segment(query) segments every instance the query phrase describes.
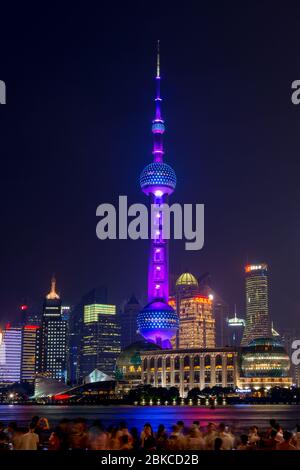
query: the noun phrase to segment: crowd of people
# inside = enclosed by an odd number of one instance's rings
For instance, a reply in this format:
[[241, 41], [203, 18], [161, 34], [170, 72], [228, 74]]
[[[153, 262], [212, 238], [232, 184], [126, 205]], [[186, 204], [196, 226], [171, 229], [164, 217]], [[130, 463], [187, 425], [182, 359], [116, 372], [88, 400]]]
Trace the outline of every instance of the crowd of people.
[[252, 426], [247, 433], [239, 434], [235, 432], [233, 427], [229, 427], [223, 423], [217, 424], [211, 422], [205, 427], [201, 427], [200, 421], [194, 421], [191, 427], [186, 427], [183, 421], [179, 421], [168, 431], [161, 423], [155, 433], [150, 423], [146, 423], [141, 432], [135, 427], [128, 429], [126, 422], [120, 422], [118, 426], [112, 426], [105, 428], [99, 420], [94, 421], [90, 427], [84, 418], [78, 418], [74, 420], [62, 419], [57, 426], [51, 429], [47, 418], [34, 416], [27, 427], [19, 427], [15, 421], [11, 422], [6, 426], [0, 422], [0, 450], [47, 450], [51, 451], [82, 450], [115, 450], [128, 451], [133, 450], [158, 451], [207, 450], [300, 450], [300, 425], [292, 432], [283, 429], [279, 423], [272, 419], [269, 426], [268, 430], [262, 433], [256, 426]]

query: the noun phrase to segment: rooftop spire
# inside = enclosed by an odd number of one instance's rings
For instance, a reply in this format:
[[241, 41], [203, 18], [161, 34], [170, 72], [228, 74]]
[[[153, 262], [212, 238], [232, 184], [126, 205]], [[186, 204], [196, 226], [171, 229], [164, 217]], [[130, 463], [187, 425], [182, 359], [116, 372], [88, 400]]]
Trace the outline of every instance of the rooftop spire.
[[236, 305], [235, 303], [234, 305], [234, 316], [236, 320], [237, 318]]
[[51, 281], [51, 289], [49, 293], [50, 294], [47, 294], [46, 298], [50, 300], [60, 299], [60, 297], [57, 293], [56, 290], [56, 279], [54, 275], [53, 274]]
[[156, 82], [156, 96], [155, 100], [156, 106], [155, 113], [155, 117], [152, 123], [152, 132], [154, 135], [153, 152], [154, 158], [154, 162], [162, 162], [164, 153], [163, 146], [162, 133], [163, 135], [165, 129], [164, 124], [161, 113], [161, 107], [160, 86], [160, 42], [158, 39], [157, 44], [157, 51], [156, 74], [155, 80]]
[[156, 74], [156, 78], [160, 78], [160, 40], [157, 40], [157, 65]]

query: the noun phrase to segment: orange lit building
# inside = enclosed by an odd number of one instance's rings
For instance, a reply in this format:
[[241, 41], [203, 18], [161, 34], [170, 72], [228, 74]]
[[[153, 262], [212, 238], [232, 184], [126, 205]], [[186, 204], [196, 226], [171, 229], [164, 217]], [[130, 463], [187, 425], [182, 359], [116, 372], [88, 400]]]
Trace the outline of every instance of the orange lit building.
[[40, 327], [33, 325], [27, 325], [23, 327], [22, 344], [21, 370], [21, 382], [25, 382], [33, 383], [35, 378], [37, 363], [37, 354], [39, 354], [39, 339]]
[[213, 309], [212, 300], [207, 297], [195, 295], [195, 296], [181, 299], [180, 302], [179, 314], [180, 318], [180, 323], [178, 339], [178, 345], [179, 349], [192, 348], [215, 348], [215, 320], [213, 317]]
[[176, 282], [175, 296], [169, 298], [169, 303], [176, 311], [179, 317], [179, 328], [176, 339], [175, 337], [172, 343], [174, 347], [178, 349], [195, 348], [216, 348], [216, 334], [215, 321], [213, 313], [213, 296], [209, 295], [201, 295], [196, 277], [192, 273], [186, 272], [179, 276]]

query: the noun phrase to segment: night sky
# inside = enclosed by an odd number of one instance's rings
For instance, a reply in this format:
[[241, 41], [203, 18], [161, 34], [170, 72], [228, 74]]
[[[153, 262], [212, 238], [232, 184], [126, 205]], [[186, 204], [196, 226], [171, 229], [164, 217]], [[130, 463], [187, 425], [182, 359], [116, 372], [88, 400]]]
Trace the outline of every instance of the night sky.
[[278, 330], [298, 325], [300, 312], [299, 279], [300, 253], [299, 129], [300, 108], [291, 103], [291, 82], [300, 78], [299, 49], [299, 3], [279, 6], [272, 2], [242, 2], [202, 2], [167, 2], [104, 2], [63, 5], [54, 3], [8, 7], [1, 6], [0, 55], [0, 77], [7, 85], [7, 104], [0, 107], [1, 196], [0, 283], [0, 321], [16, 318], [19, 305], [25, 297], [33, 308], [38, 308], [49, 289], [51, 275], [55, 272], [63, 303], [75, 304], [88, 289], [104, 284], [109, 288], [109, 302], [120, 303], [133, 292], [144, 302], [146, 297], [148, 241], [99, 241], [96, 237], [96, 207], [103, 202], [116, 203], [119, 195], [128, 195], [129, 203], [146, 202], [148, 198], [140, 191], [138, 178], [141, 170], [152, 158], [151, 120], [154, 112], [155, 41], [161, 39], [163, 115], [166, 123], [165, 158], [175, 169], [178, 181], [172, 202], [205, 204], [205, 247], [199, 252], [185, 251], [183, 242], [171, 242], [170, 267], [174, 276], [187, 269], [198, 275], [210, 271], [215, 289], [232, 307], [236, 302], [240, 316], [245, 312], [243, 267], [246, 262], [268, 262], [270, 270], [270, 313]]

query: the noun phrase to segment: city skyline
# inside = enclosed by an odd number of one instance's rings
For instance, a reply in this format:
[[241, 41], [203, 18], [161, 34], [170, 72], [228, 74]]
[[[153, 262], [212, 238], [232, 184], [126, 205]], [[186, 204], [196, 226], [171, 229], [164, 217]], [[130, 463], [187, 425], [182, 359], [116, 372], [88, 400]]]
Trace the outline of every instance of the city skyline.
[[297, 61], [300, 4], [292, 7], [268, 1], [244, 4], [202, 2], [149, 4], [142, 1], [82, 4], [6, 4], [1, 7], [0, 116], [0, 190], [1, 208], [0, 261], [0, 451], [8, 462], [35, 454], [37, 459], [58, 461], [72, 455], [102, 462], [133, 467], [145, 464], [198, 464], [226, 450], [240, 460], [262, 461], [270, 451], [285, 464], [292, 460], [281, 456], [290, 450], [300, 450], [300, 298], [298, 294], [300, 221], [299, 152], [300, 79]]
[[[39, 301], [35, 300], [35, 302], [27, 303], [25, 298], [23, 298], [24, 302], [17, 306], [14, 319], [7, 316], [0, 317], [0, 327], [4, 328], [8, 324], [13, 325], [26, 324], [26, 320], [28, 316], [39, 316], [41, 320], [43, 309], [43, 304], [50, 294], [45, 295], [40, 297]], [[119, 303], [115, 302], [112, 295], [109, 294], [110, 289], [105, 286], [99, 286], [98, 287], [107, 290], [107, 297], [116, 307], [118, 315], [122, 315], [123, 310], [126, 305], [132, 296], [136, 297], [134, 290], [130, 293]], [[277, 328], [282, 333], [292, 328], [289, 324], [282, 325], [279, 320], [274, 322], [274, 319], [271, 311], [269, 316], [270, 326], [270, 332], [275, 322]], [[76, 302], [68, 302], [63, 298], [64, 304], [63, 308], [70, 310], [72, 316], [72, 311], [80, 305], [82, 297], [85, 293], [81, 292]], [[225, 302], [228, 307], [225, 313], [226, 315], [226, 322], [233, 314], [233, 306], [236, 310], [236, 303], [232, 302]], [[176, 297], [176, 282], [171, 284], [169, 300], [172, 305], [172, 299]], [[247, 317], [247, 305], [245, 300], [244, 305], [240, 311], [239, 316], [246, 322]], [[56, 277], [51, 276], [51, 291], [53, 288], [53, 281], [56, 286]], [[140, 304], [147, 297], [147, 293], [141, 298], [137, 298]], [[249, 264], [245, 265], [241, 274], [243, 276]], [[177, 278], [178, 278], [190, 273], [181, 273]], [[196, 277], [200, 278], [203, 276], [196, 273]], [[214, 290], [218, 293], [218, 289], [213, 285]], [[58, 298], [60, 299], [61, 295], [60, 290], [58, 290], [59, 294]], [[296, 333], [298, 330], [297, 325], [294, 329]], [[270, 294], [268, 294], [268, 300], [270, 304]], [[246, 287], [244, 286], [244, 296], [246, 292]], [[212, 273], [205, 273], [205, 276], [210, 275]], [[174, 277], [171, 272], [169, 277]], [[93, 289], [91, 286], [89, 290]]]
[[[186, 254], [181, 242], [171, 242], [170, 270], [174, 277], [187, 269], [193, 273], [212, 272], [215, 287], [230, 305], [237, 304], [240, 315], [244, 316], [243, 266], [248, 263], [267, 262], [271, 270], [270, 313], [277, 327], [296, 327], [300, 308], [297, 292], [297, 275], [300, 256], [297, 244], [299, 229], [296, 213], [299, 201], [297, 190], [297, 109], [291, 105], [289, 94], [290, 78], [294, 80], [294, 64], [290, 54], [282, 55], [282, 50], [289, 51], [295, 29], [291, 28], [278, 44], [276, 39], [277, 23], [275, 12], [266, 11], [265, 7], [249, 12], [248, 21], [255, 25], [256, 35], [250, 42], [232, 13], [224, 40], [223, 10], [206, 6], [201, 17], [183, 23], [178, 11], [172, 11], [173, 26], [164, 27], [163, 15], [158, 19], [151, 14], [138, 20], [127, 14], [126, 30], [134, 27], [122, 44], [114, 38], [116, 32], [122, 33], [122, 21], [117, 19], [110, 30], [98, 31], [95, 38], [90, 35], [87, 24], [83, 25], [83, 42], [74, 44], [76, 54], [59, 46], [75, 25], [58, 25], [58, 35], [50, 45], [37, 23], [24, 38], [22, 53], [16, 54], [16, 46], [7, 42], [6, 25], [0, 34], [4, 44], [2, 61], [6, 76], [8, 105], [0, 107], [2, 152], [6, 155], [2, 177], [3, 219], [4, 230], [1, 239], [0, 319], [14, 318], [23, 300], [40, 303], [52, 272], [56, 273], [65, 302], [75, 304], [83, 293], [96, 285], [108, 285], [110, 301], [118, 305], [133, 292], [141, 300], [146, 296], [147, 262], [147, 241], [100, 242], [95, 235], [95, 211], [98, 204], [125, 192], [132, 202], [142, 202], [135, 170], [149, 161], [151, 136], [149, 130], [152, 115], [148, 98], [152, 96], [153, 44], [160, 37], [163, 56], [164, 94], [167, 100], [168, 135], [166, 145], [170, 161], [175, 161], [179, 177], [173, 201], [203, 202], [206, 208], [205, 217], [206, 223], [204, 248], [198, 254]], [[265, 18], [270, 32], [263, 50], [256, 46], [265, 35]], [[125, 276], [116, 264], [127, 265], [130, 259], [135, 261]], [[80, 22], [79, 10], [73, 12], [74, 23]], [[26, 67], [28, 50], [32, 58], [31, 67]], [[32, 44], [37, 31], [40, 37], [39, 45]], [[276, 66], [278, 53], [284, 63]], [[108, 9], [104, 13], [108, 18], [114, 13]], [[52, 46], [57, 53], [53, 61]], [[232, 40], [239, 35], [238, 45]], [[182, 35], [176, 34], [180, 24]], [[238, 62], [239, 71], [233, 65]]]

